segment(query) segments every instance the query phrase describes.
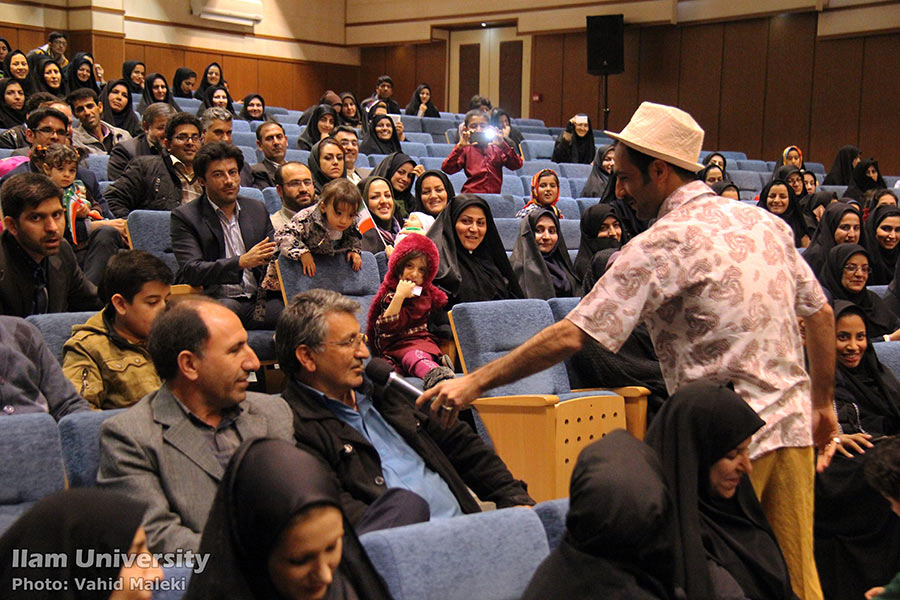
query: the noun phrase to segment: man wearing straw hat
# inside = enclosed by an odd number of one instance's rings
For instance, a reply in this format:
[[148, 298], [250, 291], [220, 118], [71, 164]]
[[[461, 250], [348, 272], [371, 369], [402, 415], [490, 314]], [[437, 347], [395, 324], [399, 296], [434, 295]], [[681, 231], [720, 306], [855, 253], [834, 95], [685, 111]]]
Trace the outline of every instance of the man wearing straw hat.
[[[730, 383], [767, 423], [754, 437], [750, 450], [754, 465], [753, 482], [787, 560], [795, 593], [805, 600], [822, 597], [813, 555], [813, 442], [821, 450], [819, 468], [825, 468], [834, 452], [838, 425], [832, 402], [835, 358], [833, 313], [814, 275], [794, 247], [792, 233], [782, 220], [750, 205], [716, 196], [706, 184], [695, 179], [704, 132], [689, 114], [673, 107], [643, 102], [621, 133], [604, 132], [618, 142], [615, 149], [616, 195], [629, 201], [640, 219], [656, 219], [652, 227], [629, 242], [593, 289], [566, 318], [542, 331], [513, 351], [462, 378], [444, 382], [420, 396], [419, 405], [432, 402], [432, 411], [441, 414], [447, 422], [487, 390], [544, 369], [577, 353], [590, 337], [611, 351], [618, 351], [637, 324], [646, 322], [670, 393], [689, 382], [704, 378]], [[805, 373], [798, 317], [805, 319], [809, 372]]]

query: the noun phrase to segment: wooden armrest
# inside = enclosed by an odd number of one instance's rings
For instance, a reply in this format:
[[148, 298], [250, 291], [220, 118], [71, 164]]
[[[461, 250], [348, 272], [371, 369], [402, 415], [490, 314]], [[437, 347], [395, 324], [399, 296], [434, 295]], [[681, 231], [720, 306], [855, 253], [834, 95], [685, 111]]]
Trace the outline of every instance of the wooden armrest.
[[193, 294], [202, 295], [203, 291], [203, 288], [199, 286], [193, 286], [186, 284], [177, 284], [171, 286], [171, 295], [180, 295]]
[[558, 396], [554, 395], [514, 395], [510, 396], [484, 397], [477, 399], [474, 403], [474, 407], [514, 407], [518, 406], [525, 407], [534, 407], [553, 406], [559, 402]]
[[626, 398], [635, 398], [650, 395], [650, 390], [642, 386], [623, 386], [625, 387], [609, 388], [580, 388], [570, 390], [573, 392], [586, 392], [609, 391], [620, 395]]
[[626, 398], [644, 397], [649, 396], [650, 392], [648, 388], [641, 386], [623, 386], [625, 387], [611, 388], [608, 390], [619, 394]]

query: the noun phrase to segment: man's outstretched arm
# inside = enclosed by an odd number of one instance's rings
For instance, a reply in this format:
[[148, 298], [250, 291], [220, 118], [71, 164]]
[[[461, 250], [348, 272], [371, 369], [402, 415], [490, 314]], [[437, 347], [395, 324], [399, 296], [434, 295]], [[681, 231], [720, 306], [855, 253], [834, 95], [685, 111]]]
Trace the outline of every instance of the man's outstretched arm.
[[567, 359], [583, 348], [588, 337], [586, 333], [566, 318], [544, 329], [508, 354], [461, 378], [447, 380], [424, 392], [417, 400], [417, 406], [422, 407], [431, 401], [431, 413], [446, 425], [453, 421], [458, 411], [468, 407], [488, 390], [534, 374]]

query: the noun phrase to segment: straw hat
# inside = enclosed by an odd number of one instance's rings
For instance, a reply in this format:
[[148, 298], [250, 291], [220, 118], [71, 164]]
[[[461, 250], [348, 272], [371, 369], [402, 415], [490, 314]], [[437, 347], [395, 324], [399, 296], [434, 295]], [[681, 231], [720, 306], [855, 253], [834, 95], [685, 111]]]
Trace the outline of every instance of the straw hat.
[[704, 131], [688, 113], [677, 108], [645, 101], [638, 108], [621, 133], [603, 131], [606, 135], [638, 151], [693, 172], [701, 170], [705, 167], [697, 162], [703, 143]]

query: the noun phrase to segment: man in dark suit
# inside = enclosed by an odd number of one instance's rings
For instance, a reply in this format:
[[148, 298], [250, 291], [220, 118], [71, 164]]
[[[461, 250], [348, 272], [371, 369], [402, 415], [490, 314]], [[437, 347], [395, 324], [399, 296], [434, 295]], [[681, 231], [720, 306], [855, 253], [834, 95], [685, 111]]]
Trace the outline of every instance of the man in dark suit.
[[261, 190], [267, 187], [276, 187], [275, 174], [279, 166], [284, 165], [287, 146], [287, 139], [285, 135], [283, 126], [278, 121], [266, 121], [258, 126], [256, 131], [257, 147], [264, 155], [264, 159], [251, 167], [252, 181], [252, 186]]
[[153, 552], [198, 551], [202, 531], [219, 484], [231, 455], [245, 440], [262, 437], [290, 440], [293, 433], [290, 410], [281, 398], [246, 391], [250, 373], [259, 369], [259, 361], [247, 342], [247, 335], [234, 313], [209, 298], [189, 296], [173, 302], [154, 322], [148, 342], [148, 349], [163, 385], [159, 390], [146, 396], [129, 409], [105, 421], [100, 431], [100, 461], [97, 479], [99, 485], [139, 499], [149, 505], [142, 521], [149, 547]]
[[363, 363], [370, 355], [355, 313], [360, 309], [359, 303], [330, 290], [316, 289], [296, 295], [285, 309], [276, 329], [276, 350], [282, 371], [289, 378], [282, 395], [293, 410], [297, 446], [312, 452], [332, 467], [341, 485], [341, 502], [344, 513], [355, 526], [362, 522], [371, 530], [372, 508], [388, 491], [403, 489], [423, 497], [429, 505], [431, 519], [481, 511], [469, 488], [484, 500], [495, 502], [498, 508], [534, 504], [521, 481], [514, 478], [500, 458], [467, 424], [460, 423], [444, 428], [438, 420], [415, 408], [413, 403], [391, 389], [376, 388], [363, 376]]
[[169, 120], [177, 113], [169, 103], [159, 102], [150, 105], [145, 109], [142, 118], [142, 127], [143, 133], [134, 138], [115, 145], [109, 155], [107, 174], [108, 180], [114, 181], [121, 176], [132, 159], [139, 156], [160, 155], [162, 147], [162, 141], [165, 137], [165, 130]]
[[205, 191], [199, 198], [172, 211], [171, 220], [172, 247], [179, 266], [176, 282], [205, 288], [203, 292], [218, 299], [238, 315], [246, 328], [253, 329], [273, 329], [283, 306], [280, 294], [264, 290], [261, 285], [268, 263], [275, 251], [273, 228], [264, 204], [256, 200], [238, 197], [243, 156], [241, 151], [231, 144], [216, 142], [205, 145], [194, 158], [194, 170]]
[[63, 237], [65, 229], [65, 210], [62, 204], [62, 191], [45, 174], [23, 173], [8, 178], [0, 189], [2, 201], [4, 231], [0, 236], [0, 314], [23, 317], [33, 314], [99, 309], [96, 287], [87, 279], [79, 266], [72, 248]]

